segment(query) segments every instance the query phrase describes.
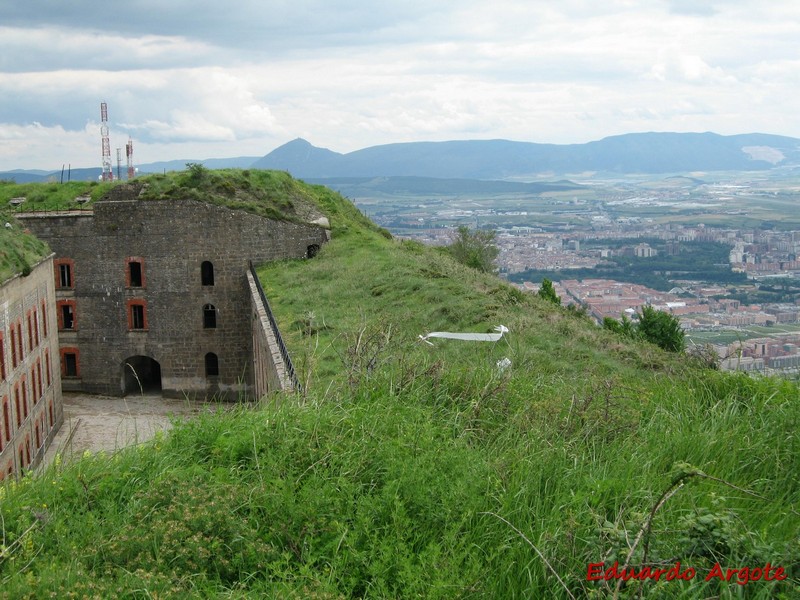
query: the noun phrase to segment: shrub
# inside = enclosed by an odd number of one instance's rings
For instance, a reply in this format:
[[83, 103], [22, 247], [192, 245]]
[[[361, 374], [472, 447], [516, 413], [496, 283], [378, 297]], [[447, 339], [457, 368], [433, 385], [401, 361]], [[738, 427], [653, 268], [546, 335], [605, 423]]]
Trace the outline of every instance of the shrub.
[[685, 347], [685, 336], [678, 319], [674, 316], [663, 311], [659, 311], [647, 305], [642, 307], [642, 311], [637, 328], [644, 339], [659, 346], [663, 349], [672, 352], [682, 352]]
[[545, 278], [542, 282], [541, 286], [538, 292], [539, 297], [553, 303], [553, 304], [560, 305], [562, 301], [555, 291], [553, 284], [551, 280]]
[[449, 252], [458, 262], [483, 272], [496, 272], [494, 262], [500, 252], [495, 243], [495, 231], [471, 230], [466, 226], [459, 226], [454, 241], [447, 247]]

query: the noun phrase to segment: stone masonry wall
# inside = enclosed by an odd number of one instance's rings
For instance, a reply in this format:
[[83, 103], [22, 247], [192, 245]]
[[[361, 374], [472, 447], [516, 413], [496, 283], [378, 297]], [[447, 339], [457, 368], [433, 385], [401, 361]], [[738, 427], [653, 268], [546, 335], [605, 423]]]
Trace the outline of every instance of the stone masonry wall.
[[[128, 365], [144, 368], [131, 357], [146, 356], [159, 363], [164, 395], [210, 396], [217, 394], [230, 398], [250, 394], [253, 381], [251, 307], [246, 273], [249, 259], [258, 264], [265, 261], [306, 256], [309, 246], [321, 246], [327, 239], [325, 229], [317, 226], [274, 221], [248, 213], [190, 200], [141, 201], [98, 201], [92, 215], [29, 215], [23, 220], [33, 233], [50, 244], [58, 260], [72, 260], [73, 287], [55, 290], [61, 302], [74, 302], [75, 322], [73, 330], [60, 330], [61, 348], [78, 353], [79, 371], [73, 377], [64, 377], [64, 388], [119, 396], [126, 391], [125, 374]], [[146, 329], [130, 330], [131, 303], [145, 306]], [[142, 287], [132, 287], [127, 277], [128, 261], [142, 262]], [[214, 285], [201, 285], [201, 264], [205, 261], [213, 263]], [[219, 375], [206, 376], [205, 354], [217, 354]], [[204, 327], [204, 306], [211, 304], [216, 309], [216, 328]]]
[[264, 305], [258, 290], [258, 284], [254, 279], [252, 275], [248, 270], [247, 276], [252, 306], [253, 366], [253, 396], [262, 397], [273, 391], [293, 391], [293, 384], [287, 373], [286, 367]]

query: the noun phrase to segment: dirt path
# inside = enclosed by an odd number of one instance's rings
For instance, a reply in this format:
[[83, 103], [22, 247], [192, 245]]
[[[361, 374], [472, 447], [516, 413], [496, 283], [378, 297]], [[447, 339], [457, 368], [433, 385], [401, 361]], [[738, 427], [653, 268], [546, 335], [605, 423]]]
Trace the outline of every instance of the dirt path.
[[206, 410], [216, 410], [218, 405], [174, 399], [166, 399], [156, 395], [134, 396], [121, 398], [72, 393], [64, 393], [64, 422], [47, 451], [43, 464], [48, 466], [58, 452], [64, 460], [80, 456], [87, 450], [93, 453], [102, 450], [110, 453], [123, 447], [143, 442], [152, 438], [157, 431], [168, 429], [171, 425], [171, 418], [177, 416], [190, 416]]

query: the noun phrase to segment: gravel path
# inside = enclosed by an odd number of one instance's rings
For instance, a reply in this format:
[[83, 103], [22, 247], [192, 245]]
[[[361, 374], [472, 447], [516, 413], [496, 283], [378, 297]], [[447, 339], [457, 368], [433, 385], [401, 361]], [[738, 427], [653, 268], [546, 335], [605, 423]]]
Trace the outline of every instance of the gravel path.
[[158, 430], [169, 429], [172, 417], [189, 416], [205, 410], [216, 410], [218, 405], [177, 399], [166, 399], [156, 395], [134, 396], [122, 398], [64, 392], [64, 421], [48, 450], [43, 461], [44, 466], [50, 464], [57, 453], [61, 454], [63, 460], [81, 456], [87, 450], [93, 453], [102, 450], [110, 453], [120, 448], [150, 440]]

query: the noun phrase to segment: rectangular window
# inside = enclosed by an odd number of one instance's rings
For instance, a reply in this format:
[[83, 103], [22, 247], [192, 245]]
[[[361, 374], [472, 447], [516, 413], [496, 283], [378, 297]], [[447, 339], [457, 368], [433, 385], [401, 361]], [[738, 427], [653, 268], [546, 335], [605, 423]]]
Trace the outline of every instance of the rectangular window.
[[144, 306], [140, 305], [131, 305], [131, 329], [144, 329]]
[[72, 287], [71, 265], [61, 263], [63, 264], [58, 265], [59, 269], [59, 281], [60, 287]]
[[35, 348], [33, 331], [33, 322], [32, 313], [29, 311], [27, 315], [27, 322], [28, 340], [29, 344], [28, 346], [31, 350]]
[[79, 372], [78, 369], [78, 356], [76, 352], [64, 352], [63, 357], [63, 373], [65, 377], [77, 377]]
[[46, 374], [47, 388], [51, 387], [51, 369], [49, 349], [45, 349], [45, 368]]
[[33, 309], [32, 316], [34, 333], [33, 337], [34, 339], [35, 347], [38, 347], [40, 340], [39, 334], [38, 313], [37, 309]]
[[142, 259], [138, 258], [129, 258], [127, 261], [127, 287], [144, 287], [144, 263]]
[[147, 321], [146, 304], [144, 300], [128, 300], [128, 324], [129, 330], [147, 330]]
[[57, 306], [58, 304], [59, 329], [64, 330], [71, 330], [76, 329], [76, 318], [75, 301], [58, 301]]
[[21, 381], [22, 398], [23, 414], [23, 418], [27, 418], [29, 410], [28, 401], [27, 386], [27, 382], [24, 375]]
[[43, 384], [42, 373], [41, 360], [37, 358], [36, 369], [37, 379], [38, 383], [38, 387], [37, 402], [43, 395]]
[[3, 334], [4, 333], [0, 332], [0, 381], [4, 381], [6, 378], [5, 355], [5, 350]]
[[17, 350], [16, 335], [15, 326], [12, 324], [10, 328], [10, 338], [11, 352], [12, 366], [12, 370], [15, 369], [18, 363]]
[[57, 275], [57, 287], [62, 288], [73, 288], [73, 280], [72, 265], [71, 261], [60, 261], [56, 263]]
[[22, 421], [22, 411], [20, 401], [20, 397], [19, 384], [15, 384], [14, 394], [16, 413], [16, 421], [18, 429], [21, 425]]
[[8, 397], [3, 397], [3, 406], [4, 428], [5, 441], [8, 442], [11, 440], [11, 421], [10, 408], [9, 404]]
[[24, 360], [24, 342], [22, 334], [22, 325], [20, 320], [17, 324], [17, 334], [18, 348], [19, 354], [18, 359], [20, 363]]
[[41, 306], [42, 324], [43, 337], [47, 339], [48, 333], [48, 312], [47, 312], [45, 300], [42, 300]]

